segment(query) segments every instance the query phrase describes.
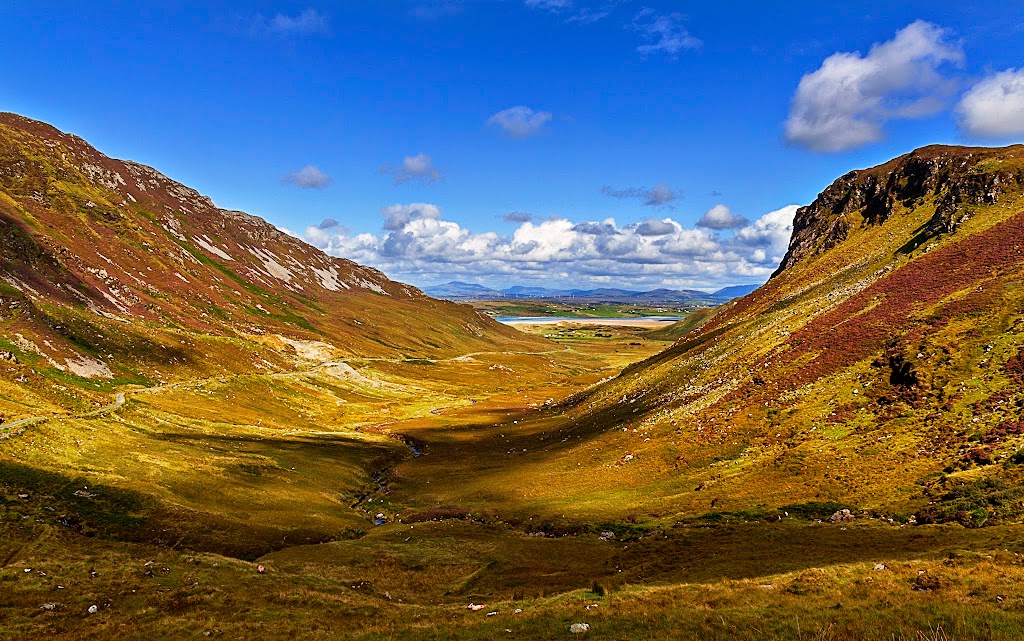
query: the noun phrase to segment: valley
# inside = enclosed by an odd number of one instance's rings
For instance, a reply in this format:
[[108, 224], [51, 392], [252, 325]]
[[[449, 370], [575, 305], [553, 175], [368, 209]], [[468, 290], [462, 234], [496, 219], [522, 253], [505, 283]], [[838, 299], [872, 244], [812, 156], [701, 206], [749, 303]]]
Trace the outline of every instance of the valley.
[[[925, 147], [873, 168], [846, 173], [796, 214], [788, 252], [765, 286], [715, 307], [656, 307], [681, 319], [655, 328], [631, 324], [648, 306], [515, 306], [555, 323], [504, 325], [488, 315], [513, 309], [443, 302], [354, 262], [332, 257], [254, 216], [230, 211], [148, 167], [114, 159], [43, 123], [4, 113], [0, 119], [0, 618], [6, 636], [79, 639], [283, 638], [566, 638], [571, 623], [588, 623], [590, 638], [912, 639], [1017, 638], [1022, 634], [1024, 491], [1024, 148]], [[621, 324], [586, 324], [587, 313], [630, 320]]]
[[[862, 636], [865, 619], [897, 638], [916, 639], [920, 633], [1013, 636], [1023, 622], [1012, 604], [1024, 601], [1021, 525], [991, 527], [909, 526], [888, 516], [858, 513], [852, 522], [831, 523], [834, 504], [790, 506], [791, 513], [659, 512], [668, 495], [628, 469], [633, 460], [604, 461], [590, 433], [580, 431], [552, 410], [591, 386], [672, 344], [649, 338], [649, 329], [583, 326], [552, 342], [552, 349], [536, 353], [475, 353], [448, 359], [360, 359], [305, 363], [283, 374], [198, 379], [132, 391], [91, 416], [49, 418], [3, 440], [0, 589], [5, 593], [3, 628], [15, 636], [43, 634], [71, 639], [259, 636], [263, 638], [475, 638], [501, 636], [560, 639], [571, 622], [588, 621], [596, 638], [648, 638], [677, 633], [726, 640], [753, 629], [759, 638], [845, 638]], [[939, 582], [942, 590], [918, 589], [923, 577]], [[547, 326], [525, 326], [526, 332], [550, 332]]]

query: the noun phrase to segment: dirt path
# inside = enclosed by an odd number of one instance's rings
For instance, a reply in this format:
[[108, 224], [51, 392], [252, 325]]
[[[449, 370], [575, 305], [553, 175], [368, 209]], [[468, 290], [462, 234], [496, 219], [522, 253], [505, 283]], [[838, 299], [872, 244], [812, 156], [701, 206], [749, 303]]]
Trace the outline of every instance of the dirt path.
[[[7, 423], [0, 426], [3, 431], [0, 435], [0, 439], [4, 439], [20, 435], [25, 432], [25, 428], [57, 418], [57, 416], [37, 416], [35, 417], [28, 417]], [[122, 407], [126, 402], [126, 397], [125, 393], [121, 392], [116, 395], [114, 402], [108, 405], [86, 413], [73, 415], [69, 415], [65, 418], [92, 418], [102, 416], [110, 413]]]

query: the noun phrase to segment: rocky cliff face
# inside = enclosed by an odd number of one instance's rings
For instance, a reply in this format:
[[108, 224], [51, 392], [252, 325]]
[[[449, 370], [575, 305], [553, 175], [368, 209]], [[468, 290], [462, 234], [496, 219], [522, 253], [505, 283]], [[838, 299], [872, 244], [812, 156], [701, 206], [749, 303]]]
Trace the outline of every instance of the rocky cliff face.
[[996, 204], [1007, 190], [1019, 189], [1024, 183], [1024, 168], [1006, 164], [1007, 160], [1024, 158], [1024, 144], [1012, 147], [996, 149], [931, 146], [917, 150], [878, 167], [848, 173], [832, 184], [809, 205], [798, 210], [794, 222], [794, 230], [789, 249], [776, 274], [811, 256], [823, 253], [845, 241], [857, 226], [880, 226], [896, 212], [912, 209], [928, 203], [934, 204], [935, 213], [913, 241], [920, 243], [935, 235], [954, 232], [959, 225], [969, 219], [976, 207]]

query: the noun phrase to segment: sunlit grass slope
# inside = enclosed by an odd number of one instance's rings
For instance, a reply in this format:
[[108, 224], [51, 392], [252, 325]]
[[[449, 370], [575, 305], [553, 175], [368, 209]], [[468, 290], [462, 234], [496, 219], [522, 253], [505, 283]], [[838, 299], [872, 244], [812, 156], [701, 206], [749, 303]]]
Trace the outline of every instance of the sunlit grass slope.
[[[757, 292], [722, 307], [708, 318], [688, 318], [682, 325], [696, 325], [665, 352], [629, 368], [617, 378], [531, 420], [485, 430], [486, 441], [459, 433], [432, 435], [468, 463], [446, 467], [436, 460], [408, 466], [408, 495], [421, 502], [490, 504], [521, 514], [582, 520], [631, 517], [653, 521], [721, 514], [715, 518], [771, 516], [784, 506], [807, 502], [841, 503], [877, 517], [977, 524], [1017, 520], [1021, 514], [1022, 411], [1021, 362], [1024, 345], [1024, 218], [1020, 197], [1024, 178], [1024, 146], [1001, 149], [926, 148], [882, 166], [844, 176], [798, 214], [790, 252], [779, 273]], [[462, 455], [480, 442], [501, 443], [472, 457]]]

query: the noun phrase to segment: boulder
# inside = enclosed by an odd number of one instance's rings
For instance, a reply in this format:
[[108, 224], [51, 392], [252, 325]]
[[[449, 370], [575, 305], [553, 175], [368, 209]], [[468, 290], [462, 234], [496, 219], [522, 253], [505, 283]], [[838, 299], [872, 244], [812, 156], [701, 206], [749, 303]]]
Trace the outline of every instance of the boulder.
[[569, 631], [574, 634], [584, 634], [590, 630], [589, 624], [585, 623], [574, 623], [569, 626]]
[[843, 509], [837, 511], [831, 516], [830, 521], [833, 523], [840, 523], [851, 522], [855, 520], [855, 517], [849, 509]]

